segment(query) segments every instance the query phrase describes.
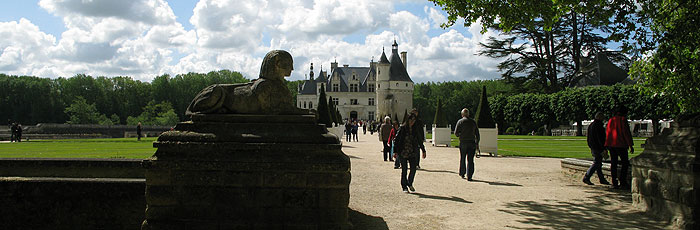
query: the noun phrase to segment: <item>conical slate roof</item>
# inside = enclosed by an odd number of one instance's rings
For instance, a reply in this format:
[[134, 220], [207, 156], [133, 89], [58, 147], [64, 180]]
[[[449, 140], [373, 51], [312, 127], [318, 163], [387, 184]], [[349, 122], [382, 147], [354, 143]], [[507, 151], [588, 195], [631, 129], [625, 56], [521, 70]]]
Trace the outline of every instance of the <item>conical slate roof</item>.
[[386, 56], [384, 51], [382, 51], [382, 55], [381, 55], [379, 63], [388, 64], [390, 63]]
[[[390, 76], [389, 80], [392, 81], [405, 81], [412, 82], [411, 78], [410, 78], [404, 65], [396, 49], [394, 49], [392, 53], [391, 59], [390, 72]], [[385, 57], [383, 52], [382, 58], [383, 57]]]

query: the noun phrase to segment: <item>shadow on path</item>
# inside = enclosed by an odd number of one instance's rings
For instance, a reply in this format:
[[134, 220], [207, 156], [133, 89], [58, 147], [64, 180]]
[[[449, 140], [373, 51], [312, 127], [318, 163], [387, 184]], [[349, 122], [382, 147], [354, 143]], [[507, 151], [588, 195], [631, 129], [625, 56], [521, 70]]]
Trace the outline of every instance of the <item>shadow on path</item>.
[[[661, 229], [667, 226], [667, 222], [645, 215], [640, 211], [623, 211], [624, 207], [631, 207], [631, 198], [629, 194], [612, 194], [599, 191], [591, 191], [591, 196], [588, 201], [578, 200], [563, 201], [547, 200], [543, 202], [535, 201], [517, 201], [505, 204], [505, 208], [499, 211], [522, 217], [518, 222], [534, 226], [555, 229]], [[521, 227], [517, 229], [530, 229], [533, 227]], [[624, 198], [621, 208], [619, 205], [622, 198]]]
[[434, 173], [446, 173], [457, 174], [457, 172], [445, 170], [432, 170], [426, 169], [420, 168], [422, 169], [417, 169], [417, 171], [422, 171]]
[[363, 159], [363, 158], [351, 155], [346, 154], [349, 158], [356, 159]]
[[513, 183], [505, 182], [494, 182], [482, 180], [475, 179], [471, 182], [479, 182], [488, 183], [489, 185], [504, 186], [516, 186], [520, 187], [523, 185]]
[[354, 210], [349, 208], [349, 220], [352, 224], [354, 229], [380, 230], [387, 230], [389, 229], [387, 224], [382, 217], [368, 215]]
[[420, 198], [434, 199], [439, 200], [443, 200], [459, 202], [464, 203], [473, 203], [473, 202], [465, 200], [462, 198], [453, 196], [449, 197], [443, 196], [430, 195], [419, 193], [414, 193], [409, 193], [412, 195], [416, 195]]

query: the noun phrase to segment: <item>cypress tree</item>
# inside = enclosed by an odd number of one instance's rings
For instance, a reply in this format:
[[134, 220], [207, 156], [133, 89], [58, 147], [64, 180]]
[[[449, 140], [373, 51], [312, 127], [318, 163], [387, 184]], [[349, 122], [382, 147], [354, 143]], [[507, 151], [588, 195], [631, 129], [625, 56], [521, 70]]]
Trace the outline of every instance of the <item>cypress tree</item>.
[[327, 128], [332, 126], [332, 124], [328, 106], [326, 99], [325, 89], [323, 83], [321, 86], [317, 109], [318, 119], [318, 123], [325, 124]]
[[487, 98], [486, 87], [487, 86], [483, 86], [482, 92], [478, 108], [475, 115], [475, 119], [479, 128], [496, 128], [496, 124], [491, 114], [491, 111], [489, 103]]
[[442, 110], [443, 104], [442, 106], [442, 101], [438, 97], [436, 111], [434, 118], [433, 125], [434, 123], [436, 127], [447, 127], [447, 120], [445, 115]]
[[328, 108], [331, 122], [338, 124], [336, 123], [340, 123], [339, 122], [335, 113], [336, 109], [336, 108], [332, 100], [332, 96], [328, 96]]
[[408, 114], [406, 109], [405, 112], [405, 113], [403, 117], [403, 121], [406, 121], [408, 118]]

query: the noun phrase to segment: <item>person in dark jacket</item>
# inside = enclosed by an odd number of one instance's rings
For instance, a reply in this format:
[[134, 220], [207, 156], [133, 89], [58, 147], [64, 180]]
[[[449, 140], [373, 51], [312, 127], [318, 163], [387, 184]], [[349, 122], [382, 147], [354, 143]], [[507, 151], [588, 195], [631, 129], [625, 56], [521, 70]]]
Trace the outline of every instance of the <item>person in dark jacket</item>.
[[589, 185], [594, 185], [590, 180], [591, 177], [594, 172], [596, 173], [599, 179], [600, 184], [609, 185], [610, 183], [606, 180], [602, 171], [602, 166], [603, 154], [608, 150], [604, 147], [606, 138], [605, 129], [603, 123], [604, 115], [599, 112], [595, 114], [594, 120], [589, 126], [587, 132], [587, 141], [588, 145], [591, 150], [591, 153], [594, 158], [594, 162], [584, 175], [583, 182]]
[[[627, 178], [629, 165], [628, 152], [629, 147], [630, 153], [634, 153], [633, 142], [628, 122], [625, 116], [627, 115], [627, 108], [623, 106], [618, 109], [613, 117], [609, 119], [606, 130], [606, 138], [605, 145], [610, 152], [611, 162], [611, 174], [613, 187], [616, 188], [629, 189], [630, 187]], [[621, 168], [618, 179], [617, 171], [618, 157], [620, 158]]]
[[391, 146], [389, 139], [391, 132], [392, 127], [391, 122], [391, 120], [388, 116], [384, 118], [384, 122], [379, 129], [379, 131], [378, 135], [379, 141], [382, 141], [383, 147], [383, 151], [382, 149], [384, 160], [385, 161], [387, 161], [387, 158], [393, 158], [389, 154]]
[[[395, 148], [394, 146], [395, 155], [399, 157], [401, 165], [401, 185], [403, 192], [408, 193], [410, 188], [411, 193], [416, 191], [413, 185], [414, 180], [417, 168], [416, 155], [418, 155], [421, 149], [423, 153], [421, 157], [426, 158], [426, 152], [423, 142], [420, 137], [423, 129], [416, 126], [416, 117], [414, 114], [410, 114], [399, 129], [394, 142]], [[407, 174], [409, 162], [410, 164], [410, 173]]]
[[[411, 112], [416, 118], [416, 121], [414, 126], [421, 131], [420, 132], [418, 138], [419, 138], [421, 142], [425, 142], [425, 135], [423, 131], [424, 124], [422, 120], [423, 119], [420, 119], [418, 111], [416, 108], [413, 108]], [[416, 168], [420, 169], [420, 156], [416, 155]]]
[[138, 122], [136, 129], [137, 129], [137, 140], [140, 141], [142, 134], [142, 126], [141, 122]]
[[[459, 137], [460, 143], [459, 147], [460, 151], [460, 161], [459, 174], [461, 178], [465, 179], [465, 173], [467, 181], [473, 181], [472, 177], [475, 171], [474, 164], [474, 158], [476, 149], [478, 149], [480, 138], [479, 128], [475, 120], [469, 117], [469, 109], [463, 108], [461, 112], [462, 118], [456, 122], [454, 135]], [[467, 162], [465, 166], [465, 157]]]

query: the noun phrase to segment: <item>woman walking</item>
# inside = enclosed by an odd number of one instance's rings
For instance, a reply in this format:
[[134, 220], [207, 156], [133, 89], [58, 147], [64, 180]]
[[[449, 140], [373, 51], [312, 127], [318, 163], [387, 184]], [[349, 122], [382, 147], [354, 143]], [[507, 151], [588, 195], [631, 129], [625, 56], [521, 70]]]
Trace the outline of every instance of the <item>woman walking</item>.
[[[417, 160], [417, 155], [421, 149], [423, 153], [422, 157], [426, 158], [426, 153], [420, 134], [421, 130], [414, 126], [417, 119], [414, 114], [410, 114], [408, 118], [404, 121], [397, 134], [394, 142], [395, 146], [394, 150], [395, 152], [395, 157], [400, 155], [401, 173], [401, 185], [403, 192], [408, 193], [410, 188], [411, 193], [416, 191], [413, 185], [416, 172]], [[410, 163], [410, 172], [406, 172], [409, 170], [408, 163]]]

